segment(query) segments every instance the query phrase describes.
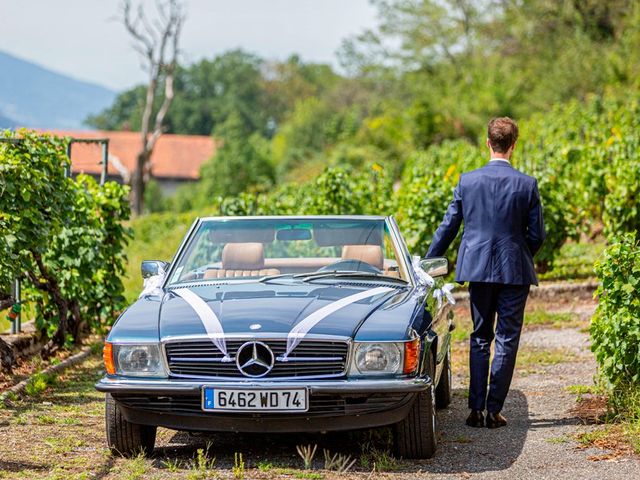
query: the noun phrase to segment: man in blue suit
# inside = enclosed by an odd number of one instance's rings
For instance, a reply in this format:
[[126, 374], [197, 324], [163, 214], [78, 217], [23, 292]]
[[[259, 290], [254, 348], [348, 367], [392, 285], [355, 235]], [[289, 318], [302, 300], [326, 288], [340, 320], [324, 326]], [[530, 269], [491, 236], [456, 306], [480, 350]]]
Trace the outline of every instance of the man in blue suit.
[[[530, 284], [538, 285], [532, 258], [542, 245], [545, 235], [541, 204], [536, 179], [526, 175], [513, 168], [510, 161], [518, 135], [518, 126], [509, 117], [491, 119], [488, 128], [487, 144], [491, 155], [489, 163], [480, 169], [462, 174], [444, 218], [436, 232], [426, 257], [443, 256], [456, 236], [463, 220], [464, 227], [456, 268], [456, 282], [469, 282], [471, 312], [474, 328], [470, 338], [470, 373], [469, 406], [471, 412], [466, 421], [467, 425], [475, 427], [485, 426], [484, 410], [487, 409], [486, 426], [490, 428], [505, 426], [507, 422], [501, 412], [512, 378]], [[490, 346], [495, 337], [495, 350], [489, 377]]]

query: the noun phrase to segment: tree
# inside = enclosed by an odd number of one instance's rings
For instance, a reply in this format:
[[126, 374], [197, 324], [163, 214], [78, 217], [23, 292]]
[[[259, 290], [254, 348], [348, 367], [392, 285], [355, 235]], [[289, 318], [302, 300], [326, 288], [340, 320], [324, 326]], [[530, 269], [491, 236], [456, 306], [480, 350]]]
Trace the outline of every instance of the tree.
[[[296, 55], [283, 62], [272, 61], [266, 62], [259, 57], [236, 48], [210, 59], [205, 59], [188, 66], [177, 67], [174, 76], [175, 97], [164, 121], [167, 133], [209, 135], [228, 118], [232, 111], [240, 114], [247, 130], [270, 138], [299, 101], [314, 95], [322, 95], [333, 89], [341, 78], [329, 65], [302, 62]], [[86, 120], [87, 125], [106, 130], [139, 129], [144, 105], [146, 86], [139, 85], [118, 95], [112, 106]], [[160, 108], [157, 98], [155, 108]]]
[[[183, 9], [178, 0], [156, 1], [157, 18], [151, 20], [144, 10], [142, 3], [138, 4], [137, 13], [132, 13], [131, 0], [125, 0], [123, 4], [123, 23], [134, 41], [134, 48], [140, 53], [143, 67], [148, 73], [149, 78], [141, 121], [141, 149], [137, 156], [134, 172], [131, 177], [133, 211], [139, 216], [143, 210], [145, 185], [152, 173], [151, 156], [156, 143], [163, 132], [165, 118], [174, 97], [174, 76], [177, 64], [179, 40], [184, 17]], [[154, 113], [154, 106], [158, 95], [162, 98], [160, 106]], [[164, 88], [159, 88], [162, 83]]]
[[239, 113], [233, 112], [229, 117], [215, 132], [215, 136], [222, 139], [223, 144], [212, 159], [203, 165], [200, 172], [201, 182], [201, 196], [203, 205], [207, 205], [214, 196], [221, 196], [236, 195], [248, 189], [256, 191], [264, 190], [274, 182], [274, 172], [268, 156], [266, 140], [255, 133], [247, 132], [246, 127]]

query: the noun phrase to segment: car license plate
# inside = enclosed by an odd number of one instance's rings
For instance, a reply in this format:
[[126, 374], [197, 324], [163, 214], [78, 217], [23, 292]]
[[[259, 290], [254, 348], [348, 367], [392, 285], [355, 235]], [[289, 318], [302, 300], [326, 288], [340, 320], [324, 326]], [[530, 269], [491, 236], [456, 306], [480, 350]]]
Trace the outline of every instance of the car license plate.
[[280, 389], [243, 389], [208, 387], [203, 387], [202, 402], [202, 408], [206, 411], [235, 411], [239, 412], [264, 411], [290, 412], [295, 411], [308, 411], [308, 397], [306, 388]]

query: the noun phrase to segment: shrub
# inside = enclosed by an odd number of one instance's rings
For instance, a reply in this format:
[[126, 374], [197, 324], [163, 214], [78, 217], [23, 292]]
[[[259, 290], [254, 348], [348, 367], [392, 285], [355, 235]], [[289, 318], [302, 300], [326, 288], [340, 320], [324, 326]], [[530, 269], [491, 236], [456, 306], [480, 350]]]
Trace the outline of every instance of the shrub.
[[[404, 234], [409, 249], [413, 254], [425, 256], [433, 236], [442, 219], [447, 208], [453, 197], [453, 191], [459, 175], [455, 164], [452, 164], [443, 176], [425, 170], [419, 165], [413, 167], [398, 193], [398, 220], [400, 227]], [[460, 241], [460, 234], [448, 251], [450, 258], [455, 258]]]
[[609, 170], [605, 176], [608, 192], [604, 199], [604, 206], [603, 219], [606, 236], [611, 239], [629, 232], [634, 233], [640, 239], [640, 135], [637, 134], [625, 137], [625, 142], [613, 141], [613, 158]]
[[128, 233], [121, 223], [129, 217], [128, 189], [110, 181], [101, 188], [91, 177], [81, 176], [76, 180], [66, 177], [63, 172], [68, 162], [66, 154], [67, 140], [23, 130], [17, 133], [6, 132], [5, 136], [13, 136], [17, 144], [0, 144], [0, 270], [0, 300], [10, 297], [10, 283], [12, 278], [21, 278], [24, 282], [24, 299], [35, 307], [37, 327], [51, 339], [45, 348], [45, 355], [73, 340], [78, 341], [84, 325], [95, 327], [113, 318], [116, 311], [123, 307], [121, 276], [125, 259], [123, 253]]
[[633, 234], [627, 234], [606, 249], [603, 259], [597, 262], [595, 268], [599, 279], [602, 283], [597, 292], [600, 299], [596, 314], [592, 320], [590, 331], [593, 343], [592, 347], [602, 375], [610, 387], [619, 388], [640, 383], [640, 245], [635, 239]]

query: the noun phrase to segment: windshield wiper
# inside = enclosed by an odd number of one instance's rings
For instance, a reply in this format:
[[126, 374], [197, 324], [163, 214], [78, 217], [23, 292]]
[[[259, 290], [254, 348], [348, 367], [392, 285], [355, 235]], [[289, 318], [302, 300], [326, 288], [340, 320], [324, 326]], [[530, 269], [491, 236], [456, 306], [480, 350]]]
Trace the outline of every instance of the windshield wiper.
[[[329, 272], [321, 272], [310, 274], [300, 274], [300, 276], [304, 276], [302, 282], [308, 282], [320, 279], [329, 278], [353, 278], [376, 279], [403, 284], [404, 286], [409, 283], [400, 278], [371, 272], [351, 271], [331, 271]], [[299, 276], [294, 275], [294, 279]]]
[[294, 277], [296, 276], [290, 273], [285, 273], [283, 274], [276, 274], [263, 276], [256, 280], [257, 282], [266, 283], [272, 280], [285, 277]]

